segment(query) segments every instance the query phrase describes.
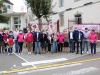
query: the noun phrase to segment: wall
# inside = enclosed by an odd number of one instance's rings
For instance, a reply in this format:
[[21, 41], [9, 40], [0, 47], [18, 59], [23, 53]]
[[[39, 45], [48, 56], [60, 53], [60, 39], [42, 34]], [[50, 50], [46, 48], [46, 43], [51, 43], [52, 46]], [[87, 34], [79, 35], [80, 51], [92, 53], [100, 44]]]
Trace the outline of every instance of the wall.
[[[63, 31], [63, 29], [68, 28], [68, 19], [73, 20], [75, 19], [74, 16], [77, 12], [77, 11], [82, 14], [82, 22], [85, 23], [93, 23], [91, 22], [96, 23], [100, 23], [100, 9], [99, 11], [100, 6], [100, 2], [98, 3], [97, 3], [90, 5], [86, 6], [71, 10], [67, 11], [65, 11], [65, 10], [69, 8], [73, 8], [81, 6], [85, 4], [86, 3], [91, 2], [95, 2], [100, 1], [100, 0], [81, 0], [77, 2], [74, 2], [74, 0], [65, 0], [64, 4], [65, 2], [64, 7], [59, 7], [59, 0], [53, 0], [53, 4], [56, 3], [57, 3], [55, 7], [54, 6], [53, 11], [57, 12], [61, 12], [64, 11], [66, 12], [62, 12], [64, 13], [64, 26], [62, 27], [60, 27], [60, 31]], [[58, 19], [59, 19], [59, 14], [55, 15], [52, 15], [52, 20], [54, 21]]]
[[2, 29], [6, 27], [6, 28], [10, 28], [10, 25], [9, 24], [1, 23], [0, 24], [0, 28], [2, 28]]
[[[7, 7], [7, 13], [9, 13], [13, 12], [13, 5], [6, 3], [3, 4]], [[10, 8], [9, 10], [8, 6], [9, 4]]]

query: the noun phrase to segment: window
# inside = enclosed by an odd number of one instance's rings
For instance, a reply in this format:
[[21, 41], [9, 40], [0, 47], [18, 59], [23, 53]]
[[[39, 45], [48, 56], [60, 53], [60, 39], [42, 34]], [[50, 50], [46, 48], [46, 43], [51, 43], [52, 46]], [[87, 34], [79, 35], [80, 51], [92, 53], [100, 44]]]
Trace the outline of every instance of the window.
[[60, 26], [64, 26], [64, 14], [63, 13], [59, 15], [60, 17]]
[[79, 0], [74, 0], [74, 2], [77, 2], [81, 0]]
[[76, 24], [82, 24], [82, 18], [81, 14], [76, 14], [75, 16]]
[[7, 5], [7, 8], [10, 9], [10, 5]]
[[59, 7], [63, 7], [64, 5], [64, 0], [59, 0]]
[[21, 25], [21, 21], [20, 17], [14, 17], [14, 28], [16, 28], [20, 29]]

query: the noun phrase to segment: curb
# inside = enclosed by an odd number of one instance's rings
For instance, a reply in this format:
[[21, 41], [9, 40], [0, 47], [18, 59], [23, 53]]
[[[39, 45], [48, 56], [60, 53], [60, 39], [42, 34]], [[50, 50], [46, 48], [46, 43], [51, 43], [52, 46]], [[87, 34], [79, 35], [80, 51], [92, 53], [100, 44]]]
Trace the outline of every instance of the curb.
[[68, 65], [82, 63], [89, 62], [93, 61], [100, 60], [100, 58], [96, 58], [94, 59], [84, 60], [73, 62], [68, 62], [60, 64], [56, 64], [45, 66], [33, 67], [23, 69], [15, 70], [3, 71], [0, 72], [0, 74], [8, 74], [20, 72], [30, 71], [34, 71], [37, 70], [50, 68], [63, 66]]

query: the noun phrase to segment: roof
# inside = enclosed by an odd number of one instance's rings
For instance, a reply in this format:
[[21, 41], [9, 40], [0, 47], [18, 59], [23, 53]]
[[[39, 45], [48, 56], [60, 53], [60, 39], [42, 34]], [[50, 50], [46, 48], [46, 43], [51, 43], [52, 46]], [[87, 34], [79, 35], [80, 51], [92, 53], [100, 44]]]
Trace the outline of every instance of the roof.
[[8, 0], [2, 0], [5, 2], [9, 4], [14, 5], [13, 3]]
[[14, 12], [10, 13], [4, 13], [0, 14], [0, 15], [9, 17], [12, 16], [16, 16], [25, 15], [27, 13], [23, 12]]

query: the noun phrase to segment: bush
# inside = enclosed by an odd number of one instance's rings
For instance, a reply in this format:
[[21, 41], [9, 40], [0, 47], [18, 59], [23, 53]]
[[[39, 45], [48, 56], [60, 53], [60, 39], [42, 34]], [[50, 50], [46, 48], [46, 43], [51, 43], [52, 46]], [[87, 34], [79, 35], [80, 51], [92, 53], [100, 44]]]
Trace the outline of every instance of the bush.
[[9, 30], [9, 27], [4, 27], [3, 30]]
[[100, 33], [97, 33], [98, 37], [99, 41], [100, 39]]

